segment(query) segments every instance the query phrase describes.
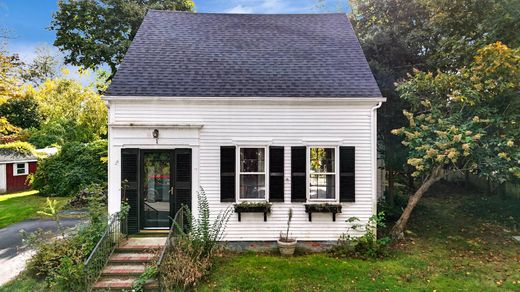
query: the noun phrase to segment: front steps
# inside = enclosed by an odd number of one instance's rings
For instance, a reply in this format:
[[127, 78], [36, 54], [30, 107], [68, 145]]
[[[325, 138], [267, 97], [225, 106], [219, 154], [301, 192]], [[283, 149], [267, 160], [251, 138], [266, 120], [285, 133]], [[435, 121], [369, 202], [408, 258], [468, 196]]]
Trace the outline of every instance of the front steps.
[[[110, 257], [107, 264], [103, 270], [100, 277], [93, 287], [94, 290], [114, 291], [119, 290], [131, 290], [133, 284], [145, 270], [146, 266], [151, 264], [155, 260], [157, 260], [157, 255], [163, 247], [166, 241], [166, 236], [160, 236], [156, 233], [151, 236], [141, 234], [129, 238], [119, 246]], [[145, 290], [159, 290], [158, 281], [155, 279], [149, 279], [145, 285]]]

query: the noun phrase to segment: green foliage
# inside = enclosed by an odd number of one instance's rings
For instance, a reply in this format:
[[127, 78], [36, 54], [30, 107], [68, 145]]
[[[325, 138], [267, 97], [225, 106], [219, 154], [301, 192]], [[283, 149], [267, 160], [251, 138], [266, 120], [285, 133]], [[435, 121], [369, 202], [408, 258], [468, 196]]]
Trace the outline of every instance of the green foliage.
[[77, 81], [64, 78], [59, 78], [46, 81], [36, 89], [28, 88], [26, 94], [34, 96], [38, 103], [39, 112], [44, 118], [39, 129], [31, 131], [30, 141], [39, 147], [45, 147], [53, 144], [57, 144], [61, 145], [65, 143], [74, 141], [83, 142], [88, 142], [105, 137], [107, 132], [107, 109], [99, 94], [91, 87], [84, 87]]
[[425, 71], [450, 70], [461, 68], [471, 62], [478, 49], [493, 42], [500, 41], [513, 48], [520, 46], [520, 0], [412, 0], [408, 1], [394, 0], [353, 0], [348, 2], [352, 8], [350, 18], [382, 93], [388, 99], [378, 111], [378, 123], [379, 137], [384, 143], [383, 151], [386, 168], [396, 174], [409, 173], [406, 163], [407, 149], [400, 144], [400, 139], [389, 133], [392, 129], [406, 125], [406, 121], [401, 114], [402, 109], [410, 106], [409, 102], [399, 98], [395, 85], [415, 69]]
[[[347, 232], [340, 237], [336, 246], [335, 246], [330, 250], [331, 254], [337, 257], [349, 257], [366, 259], [369, 258], [382, 258], [388, 254], [388, 246], [391, 241], [390, 237], [384, 236], [378, 238], [377, 233], [378, 229], [386, 227], [385, 220], [385, 214], [381, 211], [379, 214], [371, 216], [366, 225], [359, 224], [359, 219], [356, 217], [351, 217], [345, 221], [348, 223]], [[358, 237], [354, 237], [349, 234], [353, 231], [357, 231], [364, 232], [364, 235]]]
[[186, 216], [188, 219], [188, 226], [189, 234], [186, 235], [195, 247], [193, 251], [197, 252], [192, 256], [197, 257], [202, 256], [209, 257], [213, 254], [224, 234], [224, 231], [232, 212], [232, 208], [227, 208], [219, 213], [211, 223], [209, 206], [206, 194], [203, 188], [201, 188], [197, 194], [198, 210], [198, 215], [196, 218], [187, 207], [185, 208]]
[[43, 211], [39, 211], [36, 213], [45, 216], [50, 217], [55, 221], [57, 226], [57, 230], [61, 233], [62, 236], [64, 236], [64, 231], [61, 225], [60, 218], [58, 201], [55, 199], [51, 200], [48, 196], [46, 199], [47, 206], [46, 206]]
[[36, 153], [36, 150], [34, 146], [29, 143], [25, 142], [18, 141], [4, 144], [0, 144], [0, 153], [3, 154], [15, 154], [15, 153], [23, 155], [32, 155]]
[[100, 140], [89, 143], [82, 143], [74, 142], [65, 144], [57, 154], [41, 161], [38, 168], [33, 177], [33, 187], [39, 190], [43, 195], [52, 196], [70, 196], [76, 194], [80, 190], [94, 183], [101, 184], [107, 181], [107, 165], [100, 160], [107, 155], [107, 140]]
[[132, 285], [132, 291], [135, 292], [144, 292], [145, 290], [145, 285], [148, 280], [156, 277], [158, 273], [157, 267], [153, 266], [147, 266], [145, 270]]
[[520, 176], [520, 147], [520, 132], [518, 128], [520, 121], [520, 103], [517, 96], [520, 91], [520, 49], [511, 49], [500, 43], [496, 43], [479, 50], [475, 59], [469, 66], [453, 71], [433, 73], [417, 72], [407, 81], [400, 84], [398, 89], [403, 98], [413, 105], [412, 112], [404, 111], [408, 125], [392, 132], [403, 137], [403, 143], [408, 149], [408, 163], [415, 168], [414, 176], [424, 176], [431, 175], [433, 170], [439, 168], [461, 170], [466, 170], [499, 182], [503, 182]]
[[38, 110], [38, 104], [35, 98], [29, 95], [22, 95], [22, 96], [10, 98], [4, 103], [0, 105], [0, 116], [4, 117], [13, 125], [20, 128], [38, 128], [42, 120], [42, 116]]
[[104, 204], [107, 204], [108, 196], [107, 184], [105, 183], [99, 184], [97, 183], [93, 183], [80, 190], [73, 198], [71, 198], [68, 204], [75, 208], [83, 208], [87, 207], [92, 198], [100, 196], [95, 199], [100, 201]]
[[102, 195], [97, 195], [92, 197], [89, 203], [89, 219], [87, 223], [79, 227], [77, 231], [70, 235], [65, 237], [53, 239], [49, 241], [41, 240], [50, 236], [41, 230], [31, 234], [25, 234], [24, 237], [28, 244], [36, 250], [36, 254], [29, 260], [27, 268], [28, 272], [37, 278], [44, 279], [47, 285], [56, 289], [62, 289], [66, 291], [84, 291], [82, 279], [83, 267], [83, 263], [89, 255], [105, 231], [107, 223], [106, 205], [99, 199]]
[[117, 0], [98, 0], [90, 1], [82, 0], [78, 1], [66, 0], [59, 0], [58, 5], [58, 11], [54, 14], [50, 28], [56, 31], [56, 38], [54, 45], [67, 54], [64, 59], [66, 63], [94, 70], [107, 63], [111, 70], [112, 77], [116, 72], [118, 66], [121, 62], [148, 9], [187, 11], [193, 11], [194, 3], [190, 0], [133, 0], [129, 1]]

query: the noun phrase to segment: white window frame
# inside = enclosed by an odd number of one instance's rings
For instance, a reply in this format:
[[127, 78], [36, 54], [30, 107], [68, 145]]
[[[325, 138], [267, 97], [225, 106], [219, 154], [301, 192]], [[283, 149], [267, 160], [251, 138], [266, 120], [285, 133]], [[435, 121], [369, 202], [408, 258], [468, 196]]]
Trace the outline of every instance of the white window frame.
[[[21, 163], [13, 163], [13, 176], [24, 176], [29, 174], [29, 163], [27, 162], [23, 162]], [[19, 164], [24, 164], [24, 172], [22, 173], [18, 173], [18, 165], [21, 165]]]
[[[307, 202], [339, 202], [339, 146], [335, 145], [308, 145], [306, 148], [306, 196]], [[311, 172], [310, 153], [310, 148], [327, 148], [334, 149], [334, 160], [335, 166], [334, 173], [322, 173], [325, 174], [333, 174], [335, 175], [334, 179], [335, 183], [334, 196], [336, 196], [332, 199], [326, 199], [320, 198], [314, 199], [310, 198], [310, 176]]]
[[[236, 196], [236, 202], [251, 201], [269, 201], [269, 147], [264, 145], [239, 145], [241, 146], [236, 145], [236, 168], [235, 166], [236, 174], [236, 179], [235, 183], [236, 191], [235, 190]], [[240, 176], [243, 174], [264, 174], [265, 178], [265, 194], [264, 198], [260, 198], [256, 199], [252, 198], [240, 198]], [[242, 148], [259, 148], [264, 149], [264, 172], [246, 172], [242, 173], [240, 167], [240, 154]]]

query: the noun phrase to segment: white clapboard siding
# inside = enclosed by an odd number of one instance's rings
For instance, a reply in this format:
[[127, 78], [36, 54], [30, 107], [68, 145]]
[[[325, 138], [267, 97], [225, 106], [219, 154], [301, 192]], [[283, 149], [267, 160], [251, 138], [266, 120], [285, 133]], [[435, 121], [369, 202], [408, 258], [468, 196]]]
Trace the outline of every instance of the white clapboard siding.
[[[377, 102], [354, 103], [350, 104], [330, 102], [280, 104], [236, 103], [228, 102], [224, 104], [197, 102], [183, 103], [157, 100], [153, 101], [144, 98], [140, 101], [110, 101], [110, 125], [119, 125], [110, 127], [110, 167], [109, 176], [112, 211], [119, 209], [115, 200], [119, 199], [120, 171], [118, 160], [120, 149], [126, 147], [144, 147], [163, 148], [190, 147], [194, 148], [194, 190], [194, 206], [196, 206], [196, 191], [199, 184], [207, 193], [213, 217], [226, 207], [231, 207], [232, 203], [220, 203], [220, 145], [251, 144], [285, 146], [285, 203], [274, 203], [266, 222], [263, 221], [263, 214], [253, 213], [242, 213], [242, 222], [238, 222], [237, 214], [233, 213], [226, 230], [225, 240], [240, 241], [276, 240], [286, 225], [288, 208], [293, 208], [294, 213], [291, 229], [292, 235], [300, 240], [326, 241], [335, 240], [347, 230], [346, 219], [353, 216], [357, 217], [365, 223], [374, 212], [373, 191], [374, 180], [372, 152], [372, 108]], [[313, 145], [356, 146], [356, 203], [343, 203], [343, 213], [337, 215], [336, 222], [332, 222], [332, 214], [313, 213], [311, 223], [302, 203], [291, 203], [291, 157], [290, 146]], [[151, 132], [154, 128], [154, 124], [161, 126], [159, 140], [152, 139]], [[199, 127], [168, 129], [168, 125], [201, 125]], [[133, 127], [120, 125], [130, 124], [149, 124], [150, 126]]]

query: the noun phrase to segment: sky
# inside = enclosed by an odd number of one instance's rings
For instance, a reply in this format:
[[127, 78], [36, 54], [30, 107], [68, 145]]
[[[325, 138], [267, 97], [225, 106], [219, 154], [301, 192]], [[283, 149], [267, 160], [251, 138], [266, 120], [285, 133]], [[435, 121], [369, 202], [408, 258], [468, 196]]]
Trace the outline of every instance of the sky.
[[[52, 45], [56, 34], [48, 29], [51, 21], [53, 12], [57, 10], [57, 0], [0, 0], [0, 29], [8, 31], [9, 35], [7, 42], [8, 51], [18, 54], [23, 62], [29, 62], [35, 57], [35, 48], [43, 46], [47, 46], [58, 55], [63, 55]], [[297, 13], [347, 12], [347, 0], [194, 0], [196, 12], [219, 13], [286, 13], [290, 14]], [[76, 78], [85, 79], [82, 83], [89, 83], [93, 77], [78, 76]], [[73, 67], [69, 66], [71, 70], [75, 71]]]

